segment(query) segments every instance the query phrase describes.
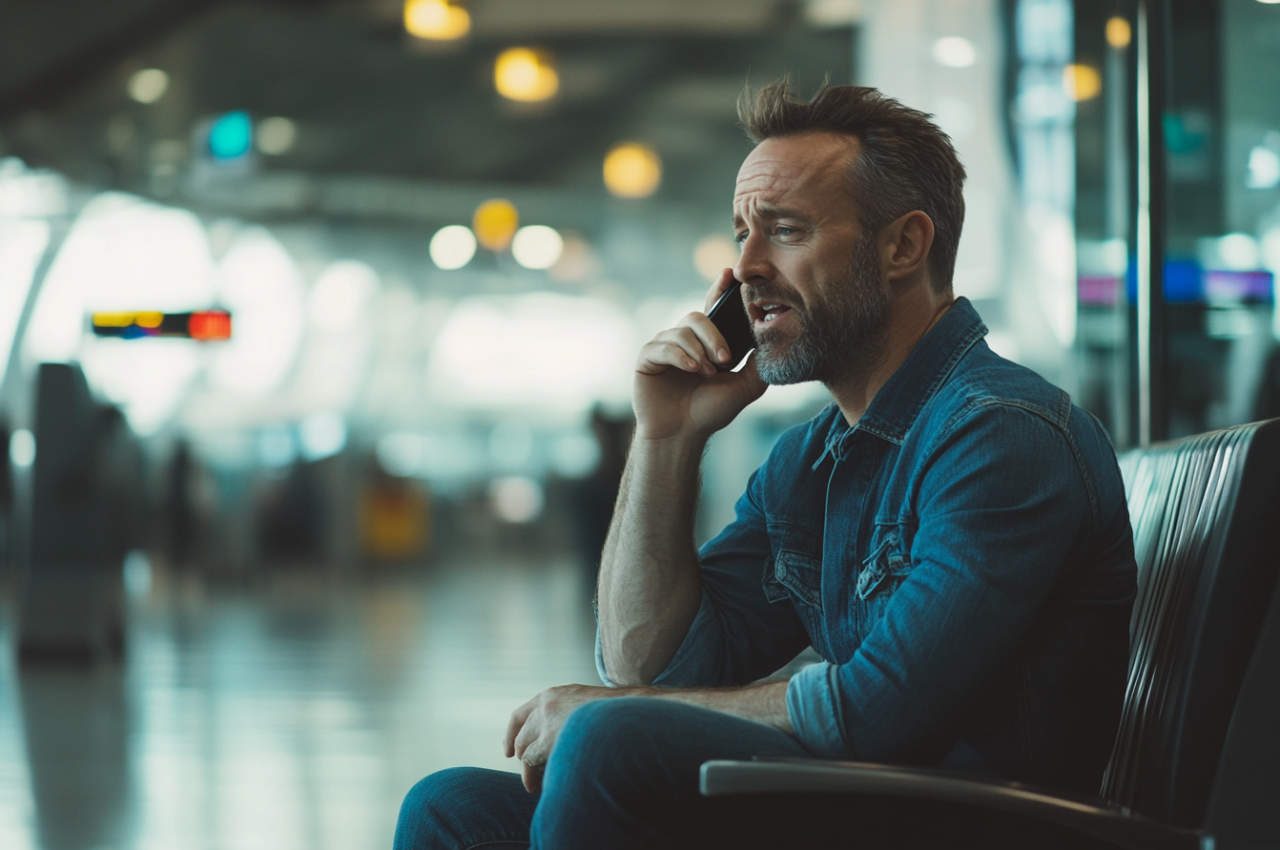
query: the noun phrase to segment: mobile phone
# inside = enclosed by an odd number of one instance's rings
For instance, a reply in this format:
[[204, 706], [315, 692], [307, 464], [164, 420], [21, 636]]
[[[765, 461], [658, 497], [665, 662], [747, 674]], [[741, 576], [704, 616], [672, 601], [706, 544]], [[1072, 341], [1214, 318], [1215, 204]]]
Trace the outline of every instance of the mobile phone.
[[728, 345], [731, 355], [728, 362], [716, 364], [719, 371], [728, 371], [739, 364], [756, 345], [750, 319], [740, 296], [741, 282], [735, 279], [727, 291], [720, 296], [710, 309], [707, 315], [720, 332]]

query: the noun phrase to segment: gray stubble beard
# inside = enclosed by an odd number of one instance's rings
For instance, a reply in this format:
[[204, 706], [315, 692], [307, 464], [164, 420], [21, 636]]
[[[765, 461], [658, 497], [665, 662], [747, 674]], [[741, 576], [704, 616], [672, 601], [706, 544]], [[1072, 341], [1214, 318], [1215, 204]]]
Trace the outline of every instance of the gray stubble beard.
[[[883, 357], [889, 317], [889, 297], [886, 285], [880, 278], [874, 239], [859, 240], [842, 280], [831, 286], [831, 299], [799, 314], [800, 326], [794, 338], [788, 341], [767, 329], [755, 332], [757, 342], [756, 363], [760, 378], [769, 385], [785, 385], [819, 380], [825, 384], [841, 383], [860, 373], [870, 371]], [[752, 287], [749, 294], [754, 301], [769, 290]]]

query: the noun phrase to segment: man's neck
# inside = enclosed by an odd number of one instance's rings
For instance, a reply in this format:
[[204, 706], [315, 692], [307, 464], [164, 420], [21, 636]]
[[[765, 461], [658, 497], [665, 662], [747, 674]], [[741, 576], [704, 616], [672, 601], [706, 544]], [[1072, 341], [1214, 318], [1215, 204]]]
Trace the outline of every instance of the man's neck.
[[879, 391], [905, 361], [917, 344], [951, 307], [955, 300], [953, 293], [937, 294], [929, 292], [920, 297], [903, 296], [904, 303], [896, 305], [891, 317], [881, 354], [871, 364], [859, 365], [838, 380], [825, 383], [850, 426], [857, 425]]

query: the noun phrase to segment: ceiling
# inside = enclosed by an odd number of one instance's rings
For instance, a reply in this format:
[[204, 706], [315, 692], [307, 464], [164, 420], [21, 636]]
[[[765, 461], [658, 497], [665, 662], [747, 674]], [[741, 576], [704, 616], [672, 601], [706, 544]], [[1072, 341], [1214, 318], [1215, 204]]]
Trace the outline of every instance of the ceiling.
[[[451, 192], [504, 190], [594, 209], [607, 200], [600, 178], [600, 160], [613, 143], [634, 139], [650, 143], [664, 159], [664, 180], [655, 203], [722, 207], [747, 143], [736, 123], [734, 102], [745, 80], [762, 81], [789, 72], [810, 88], [828, 74], [837, 81], [850, 78], [853, 40], [849, 26], [816, 27], [797, 3], [768, 0], [472, 0], [472, 34], [461, 43], [438, 46], [405, 35], [399, 0], [281, 0], [254, 2], [215, 0], [1, 0], [0, 16], [0, 156], [16, 155], [32, 166], [51, 167], [92, 188], [115, 188], [249, 217], [284, 217], [334, 213], [363, 186], [381, 187], [386, 196], [421, 191], [438, 200]], [[294, 119], [298, 143], [282, 156], [259, 156], [230, 182], [201, 181], [200, 125], [230, 108]], [[549, 49], [556, 58], [562, 89], [548, 105], [532, 106], [505, 102], [492, 88], [492, 65], [498, 51], [517, 44]], [[134, 103], [125, 92], [130, 74], [144, 67], [162, 67], [171, 77], [170, 89], [153, 105]], [[391, 218], [415, 207], [402, 199], [380, 211]], [[335, 208], [316, 200], [338, 196]]]

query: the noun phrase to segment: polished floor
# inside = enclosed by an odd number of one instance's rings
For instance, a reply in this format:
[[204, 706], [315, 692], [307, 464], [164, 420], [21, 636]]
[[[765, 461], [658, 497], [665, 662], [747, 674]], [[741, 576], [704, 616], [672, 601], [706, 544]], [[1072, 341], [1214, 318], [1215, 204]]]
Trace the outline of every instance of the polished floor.
[[418, 778], [440, 767], [465, 764], [514, 769], [501, 753], [501, 737], [510, 711], [544, 687], [565, 682], [597, 683], [592, 656], [593, 627], [579, 566], [568, 560], [491, 560], [447, 564], [409, 573], [345, 576], [292, 571], [238, 586], [158, 577], [147, 594], [133, 601], [128, 653], [123, 663], [15, 665], [6, 629], [0, 663], [0, 849], [21, 850], [356, 850], [389, 848], [400, 798]]

